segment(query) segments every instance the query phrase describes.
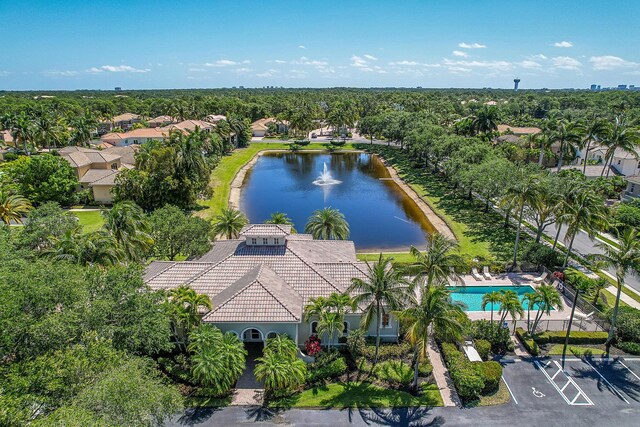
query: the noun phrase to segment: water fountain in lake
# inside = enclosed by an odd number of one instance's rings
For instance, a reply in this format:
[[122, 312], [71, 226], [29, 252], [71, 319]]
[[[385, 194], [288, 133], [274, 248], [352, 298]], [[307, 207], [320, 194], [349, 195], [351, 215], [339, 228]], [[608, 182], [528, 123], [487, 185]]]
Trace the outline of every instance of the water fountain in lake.
[[339, 184], [343, 181], [333, 179], [331, 172], [328, 170], [326, 162], [324, 162], [323, 171], [317, 179], [313, 181], [313, 184], [320, 186], [327, 186]]

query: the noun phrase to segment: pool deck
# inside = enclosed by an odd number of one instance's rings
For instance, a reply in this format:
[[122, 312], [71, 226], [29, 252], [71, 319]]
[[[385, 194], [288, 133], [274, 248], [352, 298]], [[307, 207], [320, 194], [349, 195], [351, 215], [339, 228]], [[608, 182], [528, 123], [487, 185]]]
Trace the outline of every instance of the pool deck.
[[[541, 283], [534, 283], [533, 280], [540, 276], [538, 274], [516, 273], [508, 273], [504, 274], [492, 274], [492, 280], [483, 279], [478, 281], [471, 275], [467, 275], [461, 276], [464, 286], [530, 286], [534, 288], [538, 287]], [[571, 301], [564, 297], [564, 309], [552, 311], [550, 315], [543, 315], [541, 320], [567, 320], [571, 312]], [[466, 313], [471, 320], [491, 319], [491, 311], [467, 311]], [[494, 311], [494, 320], [500, 316]], [[577, 308], [576, 313], [584, 314]], [[461, 285], [461, 284], [450, 283], [452, 286]], [[512, 320], [510, 316], [506, 316], [508, 321]], [[522, 320], [526, 320], [526, 310], [525, 315]], [[536, 312], [532, 309], [532, 314]]]

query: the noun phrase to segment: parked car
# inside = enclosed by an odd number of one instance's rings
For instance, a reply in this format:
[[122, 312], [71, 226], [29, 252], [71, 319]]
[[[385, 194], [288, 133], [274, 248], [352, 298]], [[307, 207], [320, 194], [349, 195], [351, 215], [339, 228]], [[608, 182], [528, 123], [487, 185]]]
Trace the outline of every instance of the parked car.
[[311, 138], [315, 138], [313, 139], [317, 138], [317, 134], [315, 132], [311, 134]]

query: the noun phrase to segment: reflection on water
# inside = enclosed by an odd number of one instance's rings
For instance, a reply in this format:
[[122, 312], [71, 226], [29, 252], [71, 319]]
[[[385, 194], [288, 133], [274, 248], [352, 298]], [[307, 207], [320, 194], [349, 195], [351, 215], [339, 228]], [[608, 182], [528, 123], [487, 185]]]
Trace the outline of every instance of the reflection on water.
[[[413, 201], [393, 181], [383, 179], [391, 177], [379, 158], [366, 153], [336, 153], [330, 154], [308, 153], [273, 153], [262, 155], [246, 176], [241, 195], [241, 208], [252, 222], [262, 222], [276, 211], [285, 212], [291, 217], [299, 231], [303, 231], [308, 218], [314, 210], [328, 206], [339, 209], [345, 216], [350, 225], [351, 237], [359, 251], [379, 249], [392, 250], [405, 250], [412, 245], [423, 246], [426, 240], [425, 233], [433, 233], [433, 227]], [[334, 179], [342, 181], [340, 185], [324, 186], [313, 185], [313, 181], [322, 173], [325, 161]]]

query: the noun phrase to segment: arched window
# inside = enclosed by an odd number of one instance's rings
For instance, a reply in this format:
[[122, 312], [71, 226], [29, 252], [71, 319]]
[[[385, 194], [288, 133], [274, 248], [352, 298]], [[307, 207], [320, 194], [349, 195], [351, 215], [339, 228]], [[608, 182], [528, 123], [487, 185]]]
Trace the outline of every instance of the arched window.
[[311, 334], [317, 334], [317, 327], [318, 323], [317, 321], [313, 321], [310, 326], [311, 328]]
[[274, 338], [277, 336], [277, 333], [272, 331], [267, 334], [267, 339]]

